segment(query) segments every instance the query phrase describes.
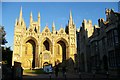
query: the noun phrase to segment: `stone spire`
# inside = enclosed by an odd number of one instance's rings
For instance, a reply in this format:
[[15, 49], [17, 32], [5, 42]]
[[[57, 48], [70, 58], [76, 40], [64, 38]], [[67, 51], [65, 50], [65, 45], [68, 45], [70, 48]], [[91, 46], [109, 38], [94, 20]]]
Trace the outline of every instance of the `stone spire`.
[[15, 25], [16, 27], [17, 25], [17, 20], [16, 18]]
[[69, 25], [72, 25], [73, 21], [72, 17], [72, 13], [70, 9], [70, 11], [69, 21]]
[[70, 9], [70, 20], [72, 20], [72, 13]]
[[54, 20], [52, 26], [53, 27], [55, 27]]
[[30, 23], [34, 22], [33, 21], [32, 13], [31, 11], [30, 18]]
[[23, 21], [22, 20], [22, 6], [21, 6], [19, 18], [19, 22]]
[[40, 27], [40, 11], [38, 14], [38, 23]]
[[38, 14], [38, 18], [40, 18], [40, 11]]
[[55, 25], [53, 20], [52, 29], [53, 34], [55, 31]]

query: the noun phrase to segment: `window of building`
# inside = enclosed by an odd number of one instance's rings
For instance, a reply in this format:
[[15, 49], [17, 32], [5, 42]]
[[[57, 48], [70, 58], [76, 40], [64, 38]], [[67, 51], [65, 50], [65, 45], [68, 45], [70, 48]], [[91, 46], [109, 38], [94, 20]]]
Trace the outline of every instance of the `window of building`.
[[103, 38], [102, 41], [102, 49], [105, 54], [106, 47], [105, 38]]
[[98, 51], [98, 42], [96, 41], [95, 44], [95, 48], [97, 54]]
[[116, 29], [114, 31], [114, 41], [116, 46], [118, 46], [118, 42], [119, 44], [118, 39], [118, 33]]
[[115, 56], [114, 51], [109, 51], [111, 52], [108, 52], [109, 63], [110, 67], [115, 67], [116, 65], [116, 60]]
[[116, 35], [115, 40], [116, 45], [118, 45], [118, 37]]
[[107, 32], [107, 40], [108, 48], [115, 46], [114, 45], [114, 35], [113, 30], [109, 30], [111, 31]]
[[49, 46], [50, 48], [49, 42], [47, 40], [43, 43], [44, 45], [44, 49], [49, 51], [50, 50]]

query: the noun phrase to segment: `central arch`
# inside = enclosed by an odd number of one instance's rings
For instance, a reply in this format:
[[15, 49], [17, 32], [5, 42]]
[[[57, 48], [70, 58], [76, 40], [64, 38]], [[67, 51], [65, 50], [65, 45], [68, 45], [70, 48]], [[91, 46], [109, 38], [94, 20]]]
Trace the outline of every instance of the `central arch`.
[[52, 52], [52, 43], [50, 39], [46, 37], [46, 38], [43, 39], [41, 43], [41, 45], [42, 49], [41, 47], [42, 51], [41, 49], [42, 52], [46, 50]]
[[40, 60], [40, 66], [43, 67], [44, 62], [46, 62], [50, 64], [52, 59], [51, 60], [52, 48], [52, 43], [50, 39], [51, 38], [45, 37], [41, 42], [40, 46], [41, 44], [41, 51], [39, 56], [40, 56], [39, 62]]
[[50, 45], [48, 41], [46, 39], [43, 44], [43, 51], [48, 50], [49, 52], [50, 48]]

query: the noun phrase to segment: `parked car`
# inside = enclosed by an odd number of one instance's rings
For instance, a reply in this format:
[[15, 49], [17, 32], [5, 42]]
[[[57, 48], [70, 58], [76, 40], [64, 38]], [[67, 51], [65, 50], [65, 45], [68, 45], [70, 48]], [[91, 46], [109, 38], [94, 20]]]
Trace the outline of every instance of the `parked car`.
[[53, 71], [53, 69], [51, 65], [45, 65], [43, 68], [43, 70], [47, 73], [52, 73]]

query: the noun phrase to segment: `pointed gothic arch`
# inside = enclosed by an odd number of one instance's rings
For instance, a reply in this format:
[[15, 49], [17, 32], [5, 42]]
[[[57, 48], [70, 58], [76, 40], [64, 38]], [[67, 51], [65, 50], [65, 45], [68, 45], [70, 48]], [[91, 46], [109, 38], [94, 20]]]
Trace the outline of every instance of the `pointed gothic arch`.
[[55, 43], [56, 43], [61, 40], [62, 41], [67, 45], [65, 46], [68, 46], [68, 42], [65, 38], [61, 37], [57, 39], [56, 39]]
[[[56, 56], [56, 60], [59, 60], [59, 62], [62, 62], [68, 59], [69, 58], [68, 49], [68, 43], [66, 39], [62, 38], [58, 38], [55, 42], [55, 48]], [[57, 64], [58, 64], [58, 63], [57, 62]]]
[[[26, 38], [23, 42], [23, 47], [22, 52], [23, 50], [22, 54], [22, 58], [23, 58], [22, 62], [24, 65], [22, 66], [25, 68], [34, 68], [38, 66], [38, 55], [37, 57], [38, 53], [38, 45], [37, 47], [38, 43], [37, 40], [33, 37], [30, 36]], [[28, 64], [24, 64], [24, 59], [25, 60], [30, 60], [30, 64], [32, 65], [26, 66]]]
[[46, 39], [43, 43], [44, 47], [43, 46], [43, 51], [48, 50], [49, 52], [50, 48], [50, 45], [48, 41]]
[[23, 42], [24, 45], [28, 40], [33, 40], [34, 41], [36, 45], [38, 45], [38, 41], [36, 40], [37, 39], [31, 36], [28, 37], [27, 36]]
[[52, 43], [50, 39], [46, 37], [47, 38], [45, 38], [41, 41], [41, 45], [42, 49], [41, 51], [46, 51], [44, 50], [52, 51]]

